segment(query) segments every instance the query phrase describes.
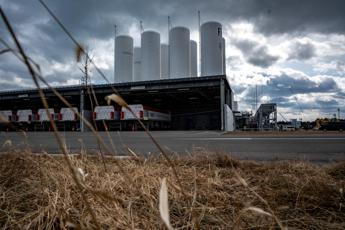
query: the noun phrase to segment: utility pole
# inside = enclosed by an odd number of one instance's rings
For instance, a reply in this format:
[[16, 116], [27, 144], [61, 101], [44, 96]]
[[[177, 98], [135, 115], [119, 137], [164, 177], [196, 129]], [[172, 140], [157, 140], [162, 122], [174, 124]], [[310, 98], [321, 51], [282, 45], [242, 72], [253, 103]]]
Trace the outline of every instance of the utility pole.
[[201, 57], [201, 21], [200, 10], [198, 10], [198, 22], [199, 38], [199, 67], [200, 65], [199, 70], [199, 76], [201, 76], [201, 60], [202, 62]]
[[337, 108], [338, 116], [338, 120], [340, 120], [340, 108]]
[[171, 76], [170, 71], [171, 73], [170, 64], [170, 35], [171, 23], [170, 16], [168, 16], [168, 77], [170, 80], [170, 74]]
[[[88, 57], [85, 57], [84, 69], [79, 68], [81, 70], [83, 74], [81, 78], [81, 82], [80, 101], [80, 113], [82, 118], [86, 117], [85, 116], [84, 114], [85, 106], [85, 92], [88, 86], [89, 81], [88, 68], [88, 64], [89, 60]], [[83, 119], [80, 119], [80, 131], [83, 132], [85, 131], [85, 127]]]
[[255, 85], [255, 112], [258, 108], [258, 85]]
[[114, 71], [113, 69], [114, 73], [114, 83], [116, 83], [116, 76], [115, 71], [116, 65], [115, 67], [115, 62], [116, 56], [115, 58], [116, 50], [116, 42], [117, 30], [117, 26], [115, 23], [114, 28]]

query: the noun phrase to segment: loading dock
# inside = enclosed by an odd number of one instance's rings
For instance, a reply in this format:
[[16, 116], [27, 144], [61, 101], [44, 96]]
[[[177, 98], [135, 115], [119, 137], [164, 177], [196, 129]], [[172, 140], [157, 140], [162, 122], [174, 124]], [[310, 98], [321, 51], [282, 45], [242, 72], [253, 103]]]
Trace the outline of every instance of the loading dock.
[[[111, 87], [116, 88], [123, 98], [130, 104], [141, 104], [151, 107], [170, 112], [171, 116], [171, 123], [169, 129], [174, 130], [224, 130], [225, 126], [224, 105], [228, 105], [231, 109], [233, 95], [229, 83], [224, 75], [218, 76], [185, 78], [135, 82], [111, 84], [105, 84], [91, 85], [96, 95], [99, 105], [106, 105], [105, 96], [113, 93]], [[43, 108], [37, 90], [17, 90], [13, 91], [0, 92], [0, 110], [11, 110], [15, 112], [19, 110], [30, 109], [37, 111], [41, 108]], [[80, 108], [81, 91], [85, 91], [84, 100], [84, 110], [93, 111], [91, 104], [95, 106], [92, 96], [87, 94], [85, 89], [78, 85], [78, 86], [57, 87], [56, 89], [71, 103], [73, 107]], [[66, 106], [56, 97], [50, 89], [44, 89], [45, 96], [49, 102], [49, 107], [58, 110]], [[121, 127], [121, 121], [108, 122], [110, 127]]]

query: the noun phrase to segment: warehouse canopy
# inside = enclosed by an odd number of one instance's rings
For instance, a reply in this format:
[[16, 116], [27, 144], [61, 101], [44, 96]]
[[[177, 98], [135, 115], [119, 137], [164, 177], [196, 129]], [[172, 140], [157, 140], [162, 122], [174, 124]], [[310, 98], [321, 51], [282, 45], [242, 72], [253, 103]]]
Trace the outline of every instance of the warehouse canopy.
[[[170, 112], [172, 116], [172, 121], [174, 129], [199, 129], [203, 128], [212, 129], [220, 129], [222, 116], [222, 108], [221, 104], [227, 104], [231, 106], [231, 98], [232, 96], [230, 86], [225, 76], [212, 76], [206, 77], [185, 78], [135, 82], [111, 84], [106, 84], [92, 85], [98, 101], [100, 105], [106, 105], [105, 96], [113, 93], [112, 88], [113, 86], [129, 104], [141, 104]], [[31, 109], [35, 111], [43, 107], [41, 103], [37, 90], [18, 90], [14, 91], [0, 92], [0, 110], [4, 110], [9, 109], [13, 111], [21, 109]], [[56, 89], [75, 107], [80, 108], [80, 96], [83, 86], [75, 86], [57, 87]], [[58, 109], [66, 107], [54, 94], [51, 89], [44, 89], [45, 95], [51, 108]], [[91, 95], [85, 94], [85, 109], [91, 109], [92, 105], [90, 102]]]

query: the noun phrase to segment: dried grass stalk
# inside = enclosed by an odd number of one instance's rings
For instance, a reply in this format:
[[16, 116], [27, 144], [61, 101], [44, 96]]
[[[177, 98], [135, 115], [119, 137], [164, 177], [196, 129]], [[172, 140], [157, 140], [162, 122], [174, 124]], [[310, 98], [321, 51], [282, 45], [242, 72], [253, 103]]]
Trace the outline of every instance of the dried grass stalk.
[[173, 230], [173, 228], [170, 222], [169, 206], [168, 199], [168, 190], [166, 182], [166, 178], [163, 178], [161, 184], [161, 186], [159, 196], [159, 207], [160, 215], [162, 219], [166, 226], [169, 230]]
[[105, 100], [106, 100], [108, 105], [112, 104], [111, 103], [111, 101], [113, 101], [122, 107], [129, 108], [128, 105], [123, 98], [119, 95], [115, 94], [112, 94], [107, 96], [106, 95]]
[[[344, 164], [319, 166], [304, 162], [289, 162], [259, 163], [233, 160], [227, 156], [211, 155], [194, 155], [190, 157], [176, 158], [172, 160], [181, 177], [181, 182], [188, 192], [185, 197], [176, 185], [176, 179], [169, 171], [165, 159], [152, 157], [145, 161], [134, 158], [116, 160], [111, 157], [105, 158], [110, 170], [104, 171], [100, 160], [97, 156], [83, 155], [71, 156], [72, 167], [82, 169], [81, 175], [88, 174], [82, 182], [84, 194], [88, 196], [90, 204], [93, 209], [102, 228], [107, 229], [167, 229], [166, 223], [162, 221], [159, 205], [168, 200], [163, 217], [179, 229], [199, 228], [204, 229], [276, 229], [280, 227], [275, 220], [273, 214], [249, 188], [265, 199], [274, 213], [284, 226], [290, 229], [345, 229], [344, 194], [340, 191], [345, 189], [345, 178], [339, 176], [344, 168]], [[95, 227], [69, 171], [68, 165], [64, 159], [53, 155], [24, 154], [12, 152], [0, 155], [0, 229], [61, 229], [75, 226], [82, 229]], [[126, 177], [119, 171], [118, 162], [137, 185], [137, 188], [126, 182]], [[165, 178], [168, 186], [165, 190], [170, 196], [160, 200], [160, 191], [163, 186], [161, 178]], [[247, 182], [248, 188], [240, 184], [234, 170]], [[236, 162], [236, 170], [231, 164], [220, 164], [220, 158], [225, 162]]]

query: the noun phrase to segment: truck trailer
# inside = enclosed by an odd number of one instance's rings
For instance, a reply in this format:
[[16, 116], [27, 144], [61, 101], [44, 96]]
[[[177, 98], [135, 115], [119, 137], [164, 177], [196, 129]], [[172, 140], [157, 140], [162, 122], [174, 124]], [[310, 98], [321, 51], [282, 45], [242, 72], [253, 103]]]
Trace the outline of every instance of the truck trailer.
[[128, 107], [133, 111], [134, 115], [126, 108], [122, 106], [121, 113], [121, 118], [122, 128], [125, 130], [141, 130], [142, 128], [138, 123], [137, 118], [141, 120], [146, 126], [148, 128], [152, 130], [157, 129], [169, 129], [171, 121], [171, 115], [169, 112], [150, 107], [140, 104], [133, 104]]
[[111, 105], [109, 106], [96, 106], [94, 109], [93, 113], [93, 117], [94, 123], [98, 131], [110, 130], [111, 131], [117, 130], [121, 130], [120, 121], [120, 113], [119, 108], [118, 108]]

